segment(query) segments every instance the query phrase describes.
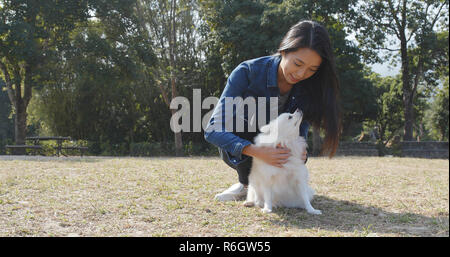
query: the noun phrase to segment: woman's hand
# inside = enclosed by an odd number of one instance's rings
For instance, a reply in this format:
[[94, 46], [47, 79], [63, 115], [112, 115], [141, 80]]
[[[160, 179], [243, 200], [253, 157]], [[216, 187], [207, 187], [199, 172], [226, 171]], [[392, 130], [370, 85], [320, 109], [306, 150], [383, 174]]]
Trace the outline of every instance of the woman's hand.
[[249, 145], [245, 147], [244, 148], [242, 152], [242, 153], [246, 155], [254, 157], [262, 160], [267, 163], [271, 165], [279, 168], [283, 168], [283, 164], [287, 163], [287, 159], [291, 156], [290, 151], [290, 150], [291, 149], [279, 147], [281, 148], [263, 147], [258, 147], [254, 145]]
[[[307, 157], [307, 153], [306, 148], [305, 150], [300, 158], [306, 163]], [[283, 148], [280, 143], [279, 145], [278, 143], [277, 148]], [[287, 149], [286, 147], [285, 149]]]

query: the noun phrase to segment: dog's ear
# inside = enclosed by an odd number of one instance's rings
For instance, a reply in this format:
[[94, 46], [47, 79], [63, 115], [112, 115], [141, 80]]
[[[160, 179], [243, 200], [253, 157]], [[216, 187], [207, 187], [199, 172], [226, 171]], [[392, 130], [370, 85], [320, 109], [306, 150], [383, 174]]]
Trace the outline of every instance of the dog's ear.
[[260, 130], [262, 133], [266, 133], [266, 134], [270, 132], [270, 128], [271, 124], [272, 123], [267, 124], [261, 127]]

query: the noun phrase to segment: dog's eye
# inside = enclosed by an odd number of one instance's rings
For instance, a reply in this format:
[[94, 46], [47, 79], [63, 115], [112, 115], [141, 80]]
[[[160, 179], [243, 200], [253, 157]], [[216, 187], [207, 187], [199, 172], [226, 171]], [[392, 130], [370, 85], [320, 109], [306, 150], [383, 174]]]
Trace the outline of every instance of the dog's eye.
[[291, 116], [290, 115], [288, 119], [291, 119], [293, 117]]

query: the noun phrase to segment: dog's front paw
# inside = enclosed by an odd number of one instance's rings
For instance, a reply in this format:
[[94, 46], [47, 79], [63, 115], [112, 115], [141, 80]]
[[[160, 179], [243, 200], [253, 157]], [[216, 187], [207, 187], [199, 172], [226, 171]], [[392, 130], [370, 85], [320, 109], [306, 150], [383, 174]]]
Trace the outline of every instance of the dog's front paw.
[[307, 210], [308, 213], [316, 215], [320, 215], [323, 213], [319, 210], [313, 209], [311, 210]]
[[262, 211], [264, 213], [271, 213], [272, 211], [272, 209], [267, 208], [263, 208]]
[[253, 207], [255, 205], [254, 202], [250, 201], [245, 201], [243, 205], [246, 207]]

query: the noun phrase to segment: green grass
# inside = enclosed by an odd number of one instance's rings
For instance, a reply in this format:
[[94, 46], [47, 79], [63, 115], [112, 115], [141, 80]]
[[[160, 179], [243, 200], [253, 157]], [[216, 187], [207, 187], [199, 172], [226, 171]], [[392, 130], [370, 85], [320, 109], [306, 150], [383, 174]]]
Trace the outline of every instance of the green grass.
[[449, 236], [449, 161], [408, 158], [360, 157], [310, 158], [308, 164], [311, 179], [310, 183], [317, 193], [312, 203], [315, 208], [322, 210], [323, 215], [314, 216], [301, 209], [280, 208], [269, 214], [262, 214], [259, 208], [245, 208], [241, 202], [215, 202], [212, 197], [237, 181], [237, 173], [218, 158], [207, 157], [165, 158], [86, 158], [18, 157], [0, 156], [0, 236], [212, 236], [396, 236]]

